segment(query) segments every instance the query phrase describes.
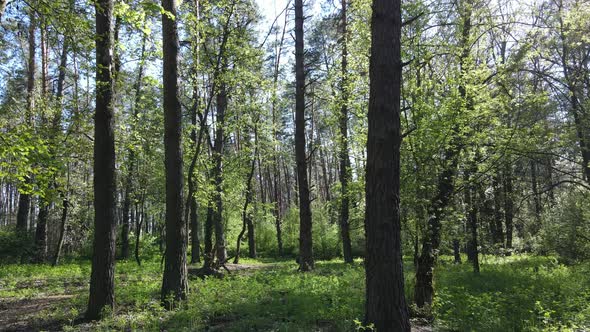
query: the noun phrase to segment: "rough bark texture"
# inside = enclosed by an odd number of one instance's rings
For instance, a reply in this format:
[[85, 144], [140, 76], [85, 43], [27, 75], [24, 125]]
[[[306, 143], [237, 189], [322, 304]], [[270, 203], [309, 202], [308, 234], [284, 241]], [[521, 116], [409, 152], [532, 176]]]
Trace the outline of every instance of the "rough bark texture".
[[164, 136], [165, 154], [166, 192], [166, 243], [165, 262], [161, 295], [162, 302], [167, 308], [174, 307], [174, 301], [182, 300], [186, 298], [188, 290], [186, 253], [187, 249], [187, 226], [183, 219], [183, 164], [181, 146], [182, 120], [181, 106], [178, 96], [178, 61], [179, 43], [176, 19], [176, 0], [163, 0], [162, 5], [166, 13], [162, 13], [163, 53], [163, 93], [165, 137]]
[[312, 240], [312, 220], [310, 196], [310, 192], [308, 183], [305, 129], [305, 82], [304, 59], [304, 45], [303, 24], [304, 20], [303, 11], [303, 0], [295, 0], [295, 55], [296, 63], [295, 67], [296, 75], [295, 136], [295, 145], [298, 183], [299, 203], [300, 230], [299, 241], [299, 262], [301, 271], [307, 271], [312, 270], [314, 266]]
[[221, 82], [217, 98], [216, 130], [213, 151], [213, 160], [214, 164], [213, 173], [213, 177], [215, 188], [213, 200], [215, 205], [213, 212], [213, 221], [215, 233], [215, 255], [220, 262], [225, 262], [227, 259], [226, 243], [223, 224], [223, 201], [222, 196], [223, 186], [223, 155], [225, 139], [225, 114], [227, 106], [227, 93], [225, 84]]
[[96, 76], [97, 88], [96, 101], [94, 150], [94, 204], [95, 212], [92, 268], [90, 284], [90, 293], [86, 318], [91, 319], [99, 319], [105, 308], [113, 309], [115, 304], [114, 291], [114, 280], [116, 233], [116, 196], [115, 163], [114, 114], [112, 63], [113, 40], [112, 29], [113, 0], [100, 0], [95, 3], [96, 17], [96, 59], [97, 63]]
[[[35, 62], [36, 46], [35, 38], [36, 20], [35, 13], [31, 10], [29, 17], [30, 22], [28, 40], [29, 47], [27, 75], [27, 108], [25, 114], [25, 122], [32, 126], [32, 115], [34, 112], [34, 94], [35, 82], [36, 60]], [[19, 232], [26, 232], [28, 228], [29, 217], [31, 201], [31, 196], [27, 193], [20, 193], [19, 197], [17, 215], [16, 230]], [[31, 180], [28, 176], [24, 179], [26, 184], [30, 184]]]
[[400, 115], [401, 75], [401, 0], [373, 0], [373, 11], [371, 24], [370, 90], [369, 103], [366, 178], [366, 198], [365, 221], [366, 247], [365, 261], [366, 285], [365, 324], [373, 323], [377, 331], [410, 331], [409, 315], [404, 294], [404, 283], [401, 244], [400, 201], [400, 150], [401, 138]]
[[348, 264], [353, 262], [350, 234], [349, 215], [349, 204], [348, 185], [350, 174], [350, 161], [348, 151], [348, 72], [347, 65], [348, 61], [347, 44], [347, 7], [346, 0], [342, 0], [342, 77], [341, 85], [342, 103], [339, 122], [340, 135], [341, 143], [340, 141], [339, 161], [340, 165], [339, 174], [339, 178], [341, 185], [340, 227], [343, 250], [344, 261]]

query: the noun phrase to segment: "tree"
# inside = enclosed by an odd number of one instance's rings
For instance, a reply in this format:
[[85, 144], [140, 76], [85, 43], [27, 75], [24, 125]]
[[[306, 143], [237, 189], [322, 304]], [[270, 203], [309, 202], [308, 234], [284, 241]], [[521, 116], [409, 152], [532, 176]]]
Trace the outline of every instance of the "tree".
[[374, 324], [376, 331], [410, 331], [409, 316], [404, 294], [404, 283], [401, 244], [400, 201], [400, 148], [401, 142], [400, 109], [402, 64], [401, 57], [401, 1], [373, 0], [373, 10], [371, 22], [370, 89], [369, 103], [366, 178], [366, 203], [365, 218], [366, 252], [365, 262], [366, 286], [365, 324]]
[[95, 212], [92, 268], [90, 284], [90, 293], [86, 318], [91, 319], [100, 318], [105, 308], [113, 309], [115, 304], [114, 289], [114, 278], [116, 234], [116, 197], [115, 164], [114, 116], [113, 51], [113, 35], [112, 30], [113, 0], [100, 0], [95, 3], [96, 21], [96, 84], [97, 88], [96, 100], [94, 150], [94, 206]]
[[342, 0], [342, 52], [341, 69], [342, 73], [341, 84], [341, 95], [342, 102], [339, 123], [340, 135], [340, 150], [339, 154], [340, 172], [341, 194], [340, 225], [343, 249], [344, 261], [351, 264], [353, 261], [350, 236], [349, 213], [349, 201], [348, 184], [350, 176], [350, 160], [348, 152], [348, 83], [348, 74], [347, 23], [347, 0]]
[[312, 238], [312, 221], [310, 195], [308, 180], [305, 128], [305, 82], [304, 59], [303, 0], [295, 0], [294, 4], [295, 8], [295, 58], [296, 62], [295, 67], [296, 80], [295, 109], [295, 152], [296, 156], [299, 202], [300, 233], [299, 236], [299, 260], [300, 270], [305, 271], [312, 270], [314, 266]]
[[178, 95], [178, 60], [179, 44], [177, 26], [177, 9], [175, 0], [162, 0], [163, 11], [162, 16], [163, 60], [163, 94], [165, 134], [164, 138], [165, 152], [166, 196], [166, 241], [165, 262], [161, 295], [162, 303], [169, 308], [173, 307], [175, 301], [185, 300], [188, 290], [186, 253], [187, 249], [187, 226], [183, 219], [183, 165], [181, 147], [182, 116], [180, 103]]

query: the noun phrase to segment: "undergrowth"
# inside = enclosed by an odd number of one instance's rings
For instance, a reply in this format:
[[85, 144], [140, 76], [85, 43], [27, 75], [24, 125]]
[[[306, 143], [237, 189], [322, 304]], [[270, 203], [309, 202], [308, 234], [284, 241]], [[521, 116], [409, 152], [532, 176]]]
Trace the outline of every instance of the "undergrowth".
[[[178, 309], [168, 312], [161, 308], [159, 298], [161, 272], [159, 259], [143, 261], [141, 267], [132, 261], [118, 263], [116, 269], [116, 309], [100, 322], [80, 324], [77, 319], [83, 313], [86, 304], [90, 265], [88, 261], [69, 262], [57, 267], [41, 265], [0, 265], [0, 301], [6, 302], [62, 294], [72, 295], [67, 301], [60, 302], [50, 309], [38, 312], [31, 320], [38, 322], [57, 321], [65, 331], [90, 330], [244, 331], [353, 331], [357, 325], [355, 321], [362, 320], [364, 296], [364, 270], [360, 261], [347, 265], [335, 260], [318, 262], [313, 273], [299, 273], [293, 261], [274, 262], [258, 269], [234, 272], [222, 279], [210, 278], [191, 278], [189, 300]], [[444, 256], [435, 272], [436, 297], [431, 313], [435, 330], [447, 331], [573, 331], [590, 329], [590, 264], [562, 265], [555, 258], [526, 256], [498, 257], [486, 256], [482, 258], [481, 272], [478, 276], [472, 272], [469, 264], [454, 265]], [[411, 298], [413, 290], [413, 268], [409, 260], [405, 263], [406, 279], [406, 297]], [[244, 259], [241, 263], [252, 265], [264, 262]]]

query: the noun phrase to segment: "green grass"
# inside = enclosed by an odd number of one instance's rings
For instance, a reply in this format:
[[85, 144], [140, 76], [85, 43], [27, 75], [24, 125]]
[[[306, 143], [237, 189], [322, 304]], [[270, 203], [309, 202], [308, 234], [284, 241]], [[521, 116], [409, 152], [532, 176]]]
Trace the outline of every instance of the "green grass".
[[[91, 325], [92, 330], [137, 330], [202, 331], [350, 331], [355, 329], [354, 319], [362, 319], [364, 295], [364, 270], [361, 264], [346, 265], [337, 260], [317, 262], [316, 270], [310, 274], [297, 272], [295, 263], [291, 261], [274, 262], [272, 267], [236, 272], [222, 279], [190, 279], [190, 298], [182, 308], [172, 311], [162, 310], [159, 301], [161, 274], [159, 260], [145, 261], [140, 268], [133, 262], [118, 262], [116, 270], [116, 310], [99, 323]], [[481, 274], [472, 274], [470, 264], [454, 265], [444, 256], [435, 273], [436, 300], [432, 308], [435, 330], [470, 331], [546, 331], [584, 330], [590, 328], [590, 264], [571, 266], [560, 265], [554, 258], [544, 257], [520, 256], [497, 258], [487, 256], [482, 259]], [[67, 263], [58, 267], [31, 265], [6, 265], [0, 267], [0, 301], [42, 297], [47, 295], [72, 294], [72, 298], [40, 313], [34, 318], [39, 321], [58, 321], [65, 330], [74, 331], [90, 327], [73, 324], [85, 308], [90, 268], [89, 261]], [[405, 265], [406, 273], [406, 295], [411, 296], [413, 289], [413, 269], [409, 260]], [[264, 264], [260, 261], [243, 260], [243, 264]]]

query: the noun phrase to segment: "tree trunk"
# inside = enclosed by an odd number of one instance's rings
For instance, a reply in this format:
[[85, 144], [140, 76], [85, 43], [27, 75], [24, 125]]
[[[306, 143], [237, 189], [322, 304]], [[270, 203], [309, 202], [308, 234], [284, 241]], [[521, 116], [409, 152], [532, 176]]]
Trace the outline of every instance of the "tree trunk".
[[[136, 228], [135, 249], [134, 254], [135, 252], [135, 259], [138, 265], [141, 266], [141, 262], [139, 254], [140, 246], [140, 240], [143, 221], [143, 217], [139, 218], [141, 217], [136, 213], [135, 218]], [[143, 209], [143, 201], [144, 199], [142, 197], [142, 211]], [[137, 207], [136, 210], [137, 212]]]
[[[36, 49], [35, 35], [36, 25], [36, 19], [34, 11], [32, 9], [29, 14], [29, 19], [30, 21], [28, 35], [29, 53], [27, 73], [27, 109], [25, 113], [25, 122], [32, 127], [33, 123], [32, 120], [35, 106], [34, 99], [35, 79], [36, 63], [35, 59]], [[30, 194], [21, 192], [19, 197], [16, 228], [18, 232], [23, 233], [28, 231], [29, 215], [30, 212], [31, 198]], [[27, 175], [25, 178], [25, 184], [29, 185], [31, 182], [31, 178]]]
[[492, 185], [494, 194], [494, 220], [495, 224], [493, 236], [493, 240], [494, 244], [504, 244], [503, 220], [504, 218], [502, 211], [502, 189], [500, 185], [501, 180], [499, 174], [494, 176]]
[[100, 318], [105, 308], [113, 309], [115, 304], [114, 291], [114, 279], [116, 232], [116, 191], [115, 168], [114, 107], [114, 91], [112, 69], [113, 36], [112, 29], [113, 0], [100, 0], [95, 3], [96, 17], [96, 69], [96, 82], [97, 80], [94, 150], [94, 206], [95, 210], [93, 254], [88, 307], [86, 314], [86, 319], [95, 319]]
[[460, 245], [460, 243], [458, 239], [453, 239], [453, 245], [454, 263], [457, 264], [461, 264]]
[[166, 242], [165, 263], [161, 293], [161, 300], [165, 307], [172, 308], [177, 301], [186, 299], [188, 289], [186, 252], [187, 248], [186, 224], [183, 219], [183, 164], [181, 146], [182, 124], [182, 115], [180, 101], [178, 95], [178, 62], [179, 42], [177, 28], [176, 0], [162, 0], [162, 6], [165, 11], [162, 15], [163, 53], [163, 94], [165, 137], [164, 136], [165, 154], [166, 194]]
[[478, 220], [478, 207], [475, 199], [476, 195], [476, 184], [470, 183], [472, 180], [471, 175], [476, 166], [475, 164], [471, 165], [472, 169], [465, 173], [465, 183], [468, 185], [465, 189], [465, 200], [467, 221], [470, 237], [468, 241], [468, 259], [472, 264], [475, 273], [479, 273], [478, 242], [477, 226]]
[[212, 202], [210, 202], [207, 210], [207, 214], [204, 227], [204, 260], [203, 269], [209, 270], [212, 268], [215, 255], [213, 248], [213, 209]]
[[64, 195], [62, 202], [62, 212], [60, 226], [58, 244], [57, 242], [56, 250], [52, 264], [52, 266], [57, 266], [61, 253], [65, 237], [66, 229], [67, 215], [68, 217], [69, 202], [66, 194], [62, 194]]
[[34, 240], [35, 251], [34, 262], [39, 263], [44, 263], [47, 258], [47, 224], [49, 213], [49, 206], [47, 202], [43, 199], [39, 199], [40, 203], [37, 222], [35, 233], [35, 242]]
[[295, 55], [296, 63], [295, 67], [296, 75], [295, 137], [295, 143], [298, 186], [300, 227], [299, 244], [299, 262], [301, 271], [308, 271], [312, 270], [314, 266], [312, 236], [312, 220], [309, 185], [308, 184], [305, 125], [305, 80], [304, 59], [303, 0], [295, 0]]
[[[248, 228], [249, 233], [254, 231], [253, 227], [249, 227], [253, 223], [251, 214], [248, 210], [248, 208], [253, 196], [252, 191], [252, 179], [254, 174], [256, 163], [256, 157], [258, 150], [257, 139], [255, 139], [255, 148], [252, 156], [250, 172], [249, 172], [246, 184], [245, 202], [243, 207], [242, 214], [243, 223], [241, 232], [239, 234], [237, 239], [236, 254], [234, 260], [234, 264], [239, 264], [240, 249], [240, 245], [244, 234], [247, 228]], [[254, 134], [256, 138], [258, 134], [257, 131], [257, 125], [255, 122], [254, 127]], [[249, 236], [250, 239], [250, 233]]]
[[213, 213], [213, 221], [215, 233], [215, 250], [218, 261], [223, 262], [227, 261], [227, 253], [223, 222], [223, 201], [222, 196], [223, 186], [223, 181], [222, 166], [225, 136], [225, 113], [227, 106], [227, 93], [225, 83], [221, 83], [220, 88], [217, 94], [217, 112], [216, 116], [217, 120], [213, 156], [214, 165], [213, 176], [215, 188], [213, 200], [215, 205]]
[[348, 70], [347, 66], [348, 62], [347, 41], [347, 0], [342, 0], [342, 61], [341, 84], [342, 106], [340, 112], [339, 126], [340, 132], [340, 144], [339, 163], [340, 167], [339, 174], [339, 178], [341, 185], [340, 227], [343, 250], [344, 262], [349, 263], [353, 262], [351, 241], [350, 237], [349, 214], [349, 201], [348, 184], [350, 177], [350, 160], [348, 152]]
[[401, 138], [400, 115], [401, 79], [402, 62], [401, 57], [401, 0], [373, 0], [373, 12], [371, 22], [371, 51], [369, 75], [370, 81], [366, 177], [366, 200], [365, 219], [366, 251], [365, 264], [366, 286], [365, 324], [373, 323], [377, 331], [410, 331], [409, 315], [404, 294], [404, 282], [401, 245], [400, 198], [400, 150]]
[[511, 255], [513, 234], [513, 227], [514, 205], [513, 200], [512, 167], [510, 163], [507, 163], [504, 174], [504, 204], [506, 236], [506, 243], [507, 255]]
[[531, 179], [533, 199], [534, 207], [535, 225], [533, 228], [533, 233], [535, 233], [531, 235], [536, 235], [541, 226], [541, 215], [542, 211], [541, 198], [538, 191], [537, 167], [536, 161], [530, 160], [531, 174]]

